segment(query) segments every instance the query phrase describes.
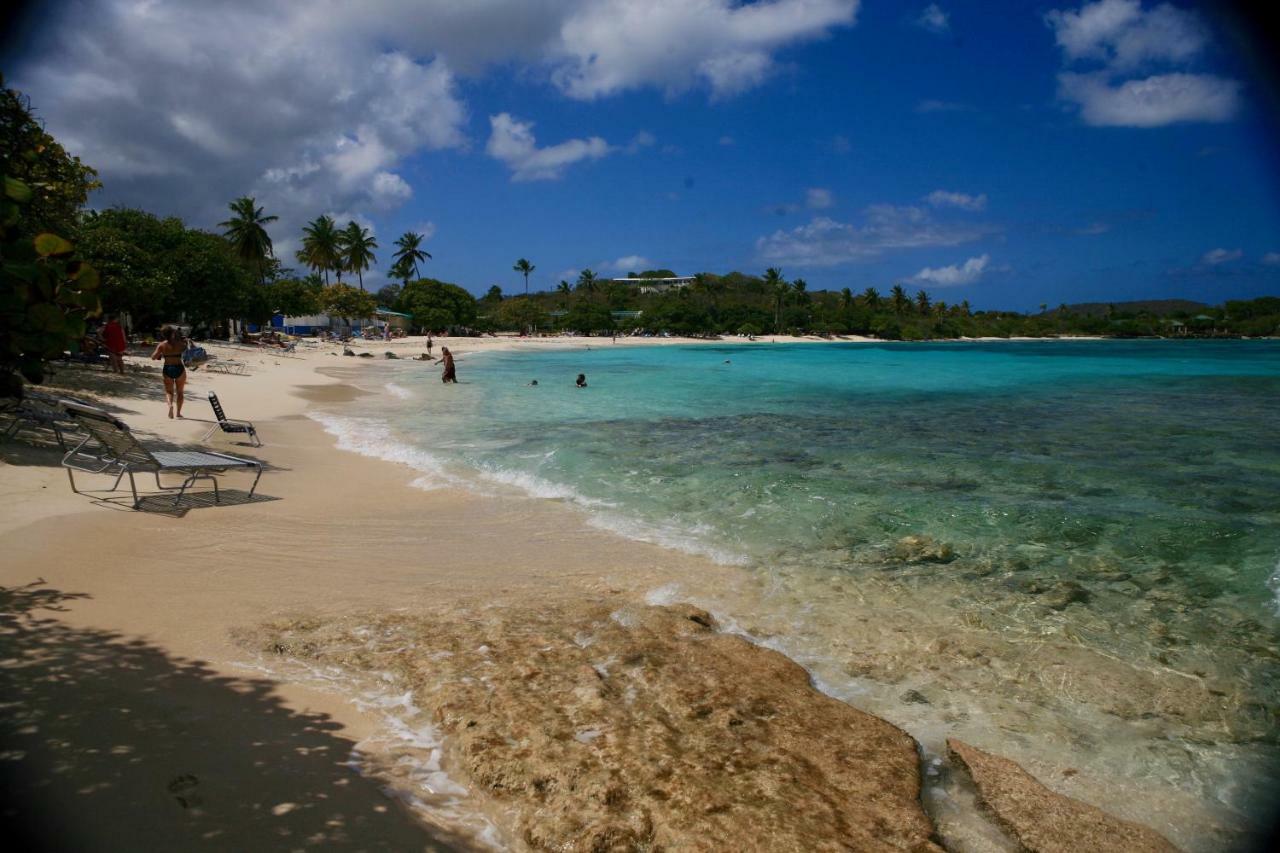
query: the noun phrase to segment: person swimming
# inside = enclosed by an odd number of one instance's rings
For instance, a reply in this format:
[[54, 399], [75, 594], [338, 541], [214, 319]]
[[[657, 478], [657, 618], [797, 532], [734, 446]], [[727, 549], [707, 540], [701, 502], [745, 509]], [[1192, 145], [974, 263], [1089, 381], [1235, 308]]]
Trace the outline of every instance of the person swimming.
[[588, 387], [587, 384], [585, 374], [580, 373], [577, 377], [575, 383], [576, 387], [580, 388], [584, 388]]
[[539, 384], [537, 379], [534, 379], [527, 383], [528, 388], [529, 387], [537, 387]]

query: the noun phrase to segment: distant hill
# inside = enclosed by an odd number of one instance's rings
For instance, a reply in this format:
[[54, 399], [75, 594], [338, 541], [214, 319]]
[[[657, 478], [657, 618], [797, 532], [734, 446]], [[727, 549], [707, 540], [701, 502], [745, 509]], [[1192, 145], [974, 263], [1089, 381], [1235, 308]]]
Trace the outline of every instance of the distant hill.
[[[1072, 304], [1067, 306], [1068, 313], [1091, 317], [1107, 317], [1113, 308], [1116, 315], [1136, 315], [1144, 312], [1157, 316], [1166, 316], [1176, 314], [1199, 314], [1212, 306], [1205, 303], [1182, 299], [1166, 299], [1162, 300], [1143, 300], [1108, 303], [1098, 302]], [[1052, 309], [1045, 313], [1054, 314], [1059, 309]]]

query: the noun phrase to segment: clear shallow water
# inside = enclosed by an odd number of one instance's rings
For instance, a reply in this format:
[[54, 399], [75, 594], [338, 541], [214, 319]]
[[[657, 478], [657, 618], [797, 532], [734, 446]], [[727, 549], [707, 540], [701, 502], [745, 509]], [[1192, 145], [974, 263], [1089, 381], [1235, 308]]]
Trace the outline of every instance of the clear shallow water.
[[[1276, 342], [1103, 342], [610, 348], [465, 356], [458, 362], [463, 385], [446, 389], [423, 365], [398, 365], [373, 417], [327, 419], [349, 448], [405, 462], [421, 472], [417, 486], [463, 485], [575, 502], [594, 524], [745, 566], [739, 589], [707, 589], [694, 578], [655, 596], [694, 599], [809, 666], [826, 689], [904, 725], [932, 751], [953, 734], [1013, 757], [1046, 776], [1072, 770], [1059, 784], [1163, 830], [1184, 846], [1209, 850], [1240, 843], [1273, 794], [1280, 674], [1280, 346]], [[931, 795], [945, 824], [949, 780], [939, 777]], [[590, 388], [572, 388], [576, 373], [586, 372]]]

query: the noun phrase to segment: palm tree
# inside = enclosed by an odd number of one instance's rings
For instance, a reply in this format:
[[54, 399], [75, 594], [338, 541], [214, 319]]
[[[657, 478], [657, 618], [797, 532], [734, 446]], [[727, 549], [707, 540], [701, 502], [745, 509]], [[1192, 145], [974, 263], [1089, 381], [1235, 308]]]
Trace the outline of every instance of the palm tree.
[[340, 278], [341, 272], [341, 259], [340, 234], [333, 219], [325, 214], [310, 222], [303, 230], [302, 249], [296, 253], [297, 260], [324, 276], [324, 282], [327, 286], [329, 280], [328, 275], [330, 270], [337, 270]]
[[525, 295], [528, 296], [528, 279], [530, 274], [536, 267], [524, 258], [520, 258], [513, 266], [514, 271], [521, 273], [524, 277], [525, 285]]
[[877, 289], [873, 287], [869, 287], [860, 295], [867, 307], [874, 310], [879, 307], [881, 301], [881, 297]]
[[790, 284], [782, 277], [782, 271], [778, 268], [767, 268], [764, 277], [764, 283], [773, 293], [775, 297], [775, 332], [780, 331], [780, 317], [781, 307], [786, 296], [790, 289]]
[[847, 309], [852, 306], [854, 299], [851, 289], [846, 287], [841, 290], [840, 304], [842, 309]]
[[891, 290], [890, 299], [894, 313], [900, 315], [906, 312], [911, 303], [910, 300], [901, 284], [895, 284]]
[[922, 289], [917, 292], [915, 299], [919, 312], [922, 316], [927, 316], [930, 312], [930, 307], [931, 303], [930, 298], [926, 291]]
[[580, 272], [577, 283], [577, 289], [585, 293], [589, 296], [595, 293], [599, 279], [596, 273], [588, 268]]
[[960, 310], [963, 316], [967, 317], [971, 315], [971, 309], [969, 304], [967, 300], [963, 300], [960, 306]]
[[265, 260], [273, 254], [273, 242], [265, 229], [265, 225], [278, 220], [277, 216], [263, 216], [263, 208], [257, 207], [254, 197], [240, 197], [228, 205], [234, 216], [218, 225], [225, 229], [224, 234], [231, 242], [239, 257], [258, 270], [260, 281], [265, 282]]
[[404, 274], [404, 280], [407, 284], [410, 277], [416, 278], [418, 274], [418, 262], [432, 258], [431, 254], [419, 248], [424, 236], [414, 232], [406, 232], [394, 242], [398, 250], [394, 253], [395, 263]]
[[809, 298], [807, 292], [807, 281], [801, 278], [798, 278], [793, 281], [791, 286], [797, 294], [799, 300], [803, 303], [807, 303]]
[[378, 247], [376, 240], [367, 230], [354, 221], [349, 221], [348, 225], [341, 233], [342, 264], [346, 269], [357, 273], [360, 289], [364, 291], [362, 276], [363, 271], [369, 269], [372, 263], [376, 262], [376, 257], [372, 250]]

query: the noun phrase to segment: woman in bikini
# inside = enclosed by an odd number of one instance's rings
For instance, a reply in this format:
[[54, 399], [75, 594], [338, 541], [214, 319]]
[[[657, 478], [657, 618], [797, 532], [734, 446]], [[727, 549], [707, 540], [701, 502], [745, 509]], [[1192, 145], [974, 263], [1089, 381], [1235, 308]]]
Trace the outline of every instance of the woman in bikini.
[[182, 355], [186, 348], [186, 341], [177, 327], [165, 326], [161, 331], [161, 340], [151, 356], [152, 360], [163, 360], [163, 380], [168, 409], [168, 417], [175, 418], [175, 400], [176, 402], [176, 418], [182, 418], [186, 372], [182, 359]]

